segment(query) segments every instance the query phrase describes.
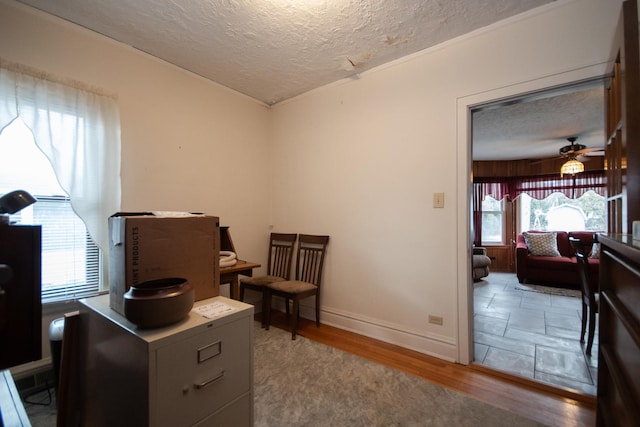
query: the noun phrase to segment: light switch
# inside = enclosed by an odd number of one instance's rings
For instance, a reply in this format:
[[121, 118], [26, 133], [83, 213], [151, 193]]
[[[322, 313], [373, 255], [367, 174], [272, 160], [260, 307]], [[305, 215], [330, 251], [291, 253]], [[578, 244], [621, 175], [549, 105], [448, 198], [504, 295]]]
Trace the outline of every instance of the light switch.
[[436, 208], [444, 208], [444, 194], [445, 193], [442, 192], [438, 193], [434, 193], [433, 196], [433, 207]]

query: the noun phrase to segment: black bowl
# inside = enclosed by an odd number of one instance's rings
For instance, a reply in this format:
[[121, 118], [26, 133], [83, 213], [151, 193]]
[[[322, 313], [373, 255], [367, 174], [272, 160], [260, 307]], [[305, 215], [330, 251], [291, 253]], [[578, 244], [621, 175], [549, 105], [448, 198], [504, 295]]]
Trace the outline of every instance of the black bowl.
[[188, 316], [195, 299], [193, 287], [183, 278], [164, 278], [144, 282], [134, 285], [124, 294], [124, 312], [127, 319], [141, 328], [155, 328], [169, 325], [177, 322]]

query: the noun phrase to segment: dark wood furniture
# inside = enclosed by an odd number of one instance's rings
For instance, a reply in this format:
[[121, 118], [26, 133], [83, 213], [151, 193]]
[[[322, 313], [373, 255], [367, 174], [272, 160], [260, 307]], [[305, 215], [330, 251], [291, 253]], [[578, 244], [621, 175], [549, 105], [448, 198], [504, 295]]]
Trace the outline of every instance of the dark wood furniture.
[[220, 268], [220, 284], [230, 284], [230, 299], [238, 299], [240, 282], [239, 275], [247, 276], [251, 277], [253, 274], [253, 269], [261, 267], [261, 264], [242, 260], [237, 260], [237, 262], [234, 266]]
[[592, 280], [589, 264], [588, 256], [585, 252], [585, 245], [581, 240], [574, 237], [569, 237], [569, 240], [575, 251], [578, 271], [580, 277], [581, 299], [582, 306], [580, 343], [584, 343], [584, 339], [588, 318], [588, 338], [585, 350], [586, 355], [590, 356], [595, 333], [596, 315], [598, 311], [599, 295], [597, 287], [597, 281]]
[[42, 320], [41, 297], [41, 225], [16, 225], [0, 224], [0, 262], [5, 272], [10, 271], [9, 275], [4, 273], [0, 287], [0, 369], [3, 369], [41, 359], [41, 338]]
[[[230, 287], [229, 295], [231, 299], [238, 299], [240, 282], [239, 277], [240, 275], [252, 277], [253, 273], [253, 269], [261, 267], [261, 264], [243, 260], [237, 259], [236, 265], [225, 267], [219, 267], [219, 281], [220, 285], [229, 283]], [[233, 252], [238, 255], [230, 235], [228, 226], [220, 226], [220, 250]]]
[[287, 305], [289, 299], [293, 300], [291, 330], [293, 339], [295, 339], [299, 315], [299, 303], [302, 299], [315, 296], [315, 304], [316, 326], [319, 326], [320, 289], [325, 255], [330, 236], [317, 236], [300, 234], [297, 254], [295, 280], [280, 281], [272, 282], [266, 286], [266, 328], [269, 329], [272, 295], [285, 298]]
[[601, 247], [599, 337], [598, 380], [597, 403], [597, 426], [625, 426], [636, 425], [640, 419], [640, 241], [632, 239], [630, 235], [599, 235]]
[[[245, 288], [261, 292], [262, 296], [262, 325], [265, 326], [266, 300], [265, 287], [271, 282], [289, 280], [291, 272], [291, 264], [294, 252], [294, 247], [297, 240], [297, 234], [293, 233], [270, 233], [267, 274], [263, 276], [245, 278], [240, 281], [240, 301], [244, 301]], [[288, 300], [286, 304], [288, 314]]]
[[605, 116], [605, 134], [607, 139], [605, 154], [605, 168], [607, 175], [608, 233], [631, 233], [633, 220], [640, 219], [640, 119], [640, 65], [637, 0], [628, 0], [623, 2], [610, 57], [612, 67], [609, 71], [611, 75], [607, 87]]

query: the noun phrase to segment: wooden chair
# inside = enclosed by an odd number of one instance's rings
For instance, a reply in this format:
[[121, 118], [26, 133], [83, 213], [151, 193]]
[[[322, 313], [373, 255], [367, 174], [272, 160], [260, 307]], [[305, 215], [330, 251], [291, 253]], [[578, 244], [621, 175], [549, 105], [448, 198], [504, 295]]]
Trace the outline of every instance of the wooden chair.
[[293, 299], [291, 333], [295, 341], [299, 315], [299, 301], [308, 297], [315, 296], [315, 304], [316, 326], [320, 325], [319, 318], [320, 296], [319, 290], [321, 284], [324, 259], [329, 236], [317, 236], [300, 234], [297, 255], [295, 280], [272, 282], [266, 286], [266, 328], [269, 328], [272, 295], [285, 298], [288, 314], [288, 300]]
[[575, 251], [576, 255], [579, 277], [580, 275], [582, 310], [582, 322], [580, 338], [580, 342], [584, 344], [584, 338], [587, 322], [587, 314], [588, 316], [588, 338], [586, 348], [586, 354], [590, 356], [595, 332], [596, 313], [598, 312], [599, 298], [599, 294], [597, 290], [597, 282], [590, 277], [590, 271], [588, 257], [585, 253], [584, 245], [580, 239], [570, 237], [569, 239]]
[[291, 273], [291, 266], [297, 234], [293, 233], [271, 233], [270, 237], [269, 246], [267, 270], [267, 274], [262, 276], [250, 277], [240, 279], [239, 300], [244, 302], [244, 297], [245, 289], [251, 289], [262, 293], [262, 326], [265, 326], [266, 322], [265, 312], [266, 308], [265, 286], [272, 282], [289, 280]]

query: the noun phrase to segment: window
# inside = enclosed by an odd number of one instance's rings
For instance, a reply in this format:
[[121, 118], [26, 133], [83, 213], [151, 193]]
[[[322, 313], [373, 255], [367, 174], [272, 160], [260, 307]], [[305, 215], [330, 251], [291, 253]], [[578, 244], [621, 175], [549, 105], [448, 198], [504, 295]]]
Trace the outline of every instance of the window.
[[490, 196], [486, 196], [482, 202], [482, 244], [495, 245], [504, 244], [505, 227], [504, 216], [504, 204], [503, 200], [499, 201]]
[[561, 193], [554, 193], [542, 200], [537, 200], [524, 193], [518, 197], [520, 231], [534, 230], [551, 231], [606, 231], [606, 207], [605, 198], [592, 191], [587, 191], [580, 197], [576, 199], [571, 199]]
[[47, 158], [37, 147], [31, 133], [21, 119], [16, 119], [0, 133], [0, 149], [3, 154], [0, 160], [0, 195], [16, 189], [24, 189], [33, 195], [39, 201], [10, 217], [12, 222], [42, 225], [42, 303], [82, 297], [94, 294], [99, 290], [99, 249], [88, 235], [85, 225], [72, 209], [69, 197], [60, 186]]
[[[11, 148], [4, 148], [0, 160], [6, 160], [0, 171], [0, 192], [22, 188], [41, 199], [30, 209], [21, 211], [22, 216], [31, 215], [30, 222], [43, 222], [43, 233], [54, 237], [43, 236], [43, 244], [53, 243], [55, 250], [43, 257], [43, 296], [45, 301], [81, 297], [96, 290], [96, 283], [104, 287], [108, 282], [109, 238], [107, 217], [120, 210], [120, 161], [121, 153], [119, 112], [115, 95], [75, 80], [59, 78], [45, 70], [36, 70], [27, 65], [0, 61], [0, 128], [4, 144], [15, 143]], [[23, 164], [19, 168], [11, 167], [17, 163], [16, 158], [40, 162]], [[59, 220], [64, 221], [64, 239], [59, 235], [49, 234], [60, 230]], [[53, 273], [62, 261], [66, 262], [63, 273]], [[28, 148], [31, 154], [24, 155], [14, 154]], [[6, 132], [15, 131], [23, 133], [9, 137]], [[12, 153], [11, 162], [5, 153]], [[27, 139], [30, 143], [16, 144]], [[99, 250], [92, 246], [94, 241]]]

